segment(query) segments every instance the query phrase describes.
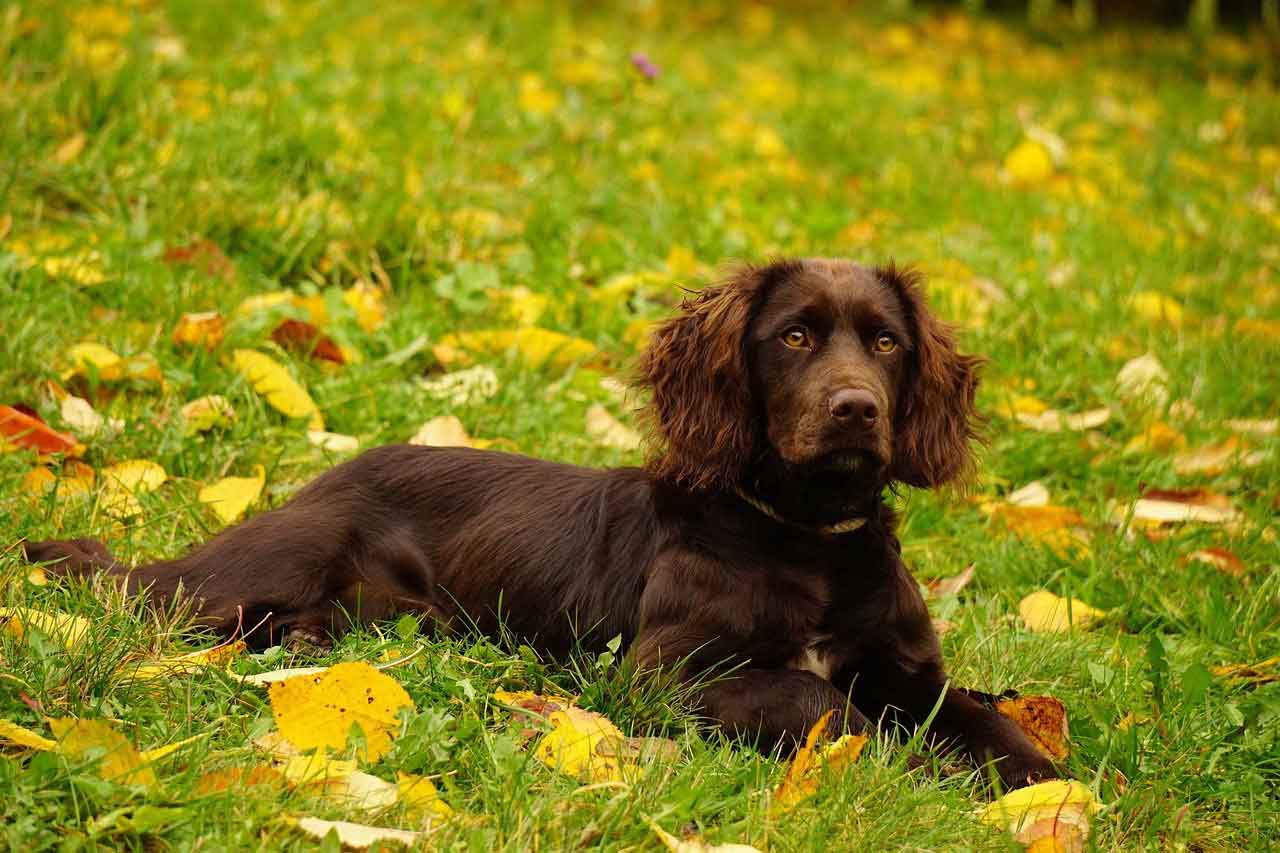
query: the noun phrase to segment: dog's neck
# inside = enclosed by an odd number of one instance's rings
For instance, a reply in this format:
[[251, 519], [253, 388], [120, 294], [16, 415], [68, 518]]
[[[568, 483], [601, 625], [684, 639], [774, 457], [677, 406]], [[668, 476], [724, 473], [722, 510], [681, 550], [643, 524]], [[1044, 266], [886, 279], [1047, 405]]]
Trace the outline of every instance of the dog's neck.
[[743, 479], [738, 488], [738, 495], [766, 515], [780, 521], [825, 532], [850, 532], [860, 526], [855, 520], [875, 517], [881, 504], [881, 497], [885, 484], [877, 478], [871, 481], [833, 477], [829, 475], [809, 475], [793, 466], [778, 461], [759, 466]]

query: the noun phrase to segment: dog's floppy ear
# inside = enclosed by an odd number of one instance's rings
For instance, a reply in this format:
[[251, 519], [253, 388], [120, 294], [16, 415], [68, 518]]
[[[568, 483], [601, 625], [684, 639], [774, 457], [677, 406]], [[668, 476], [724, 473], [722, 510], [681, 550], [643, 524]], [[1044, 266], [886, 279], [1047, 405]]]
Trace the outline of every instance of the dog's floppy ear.
[[759, 427], [755, 422], [747, 357], [747, 333], [770, 282], [791, 268], [784, 263], [762, 268], [743, 268], [683, 302], [680, 314], [656, 327], [639, 361], [636, 384], [651, 391], [648, 416], [656, 447], [648, 468], [657, 476], [692, 489], [733, 487], [740, 479], [742, 468], [756, 448]]
[[904, 389], [899, 397], [894, 428], [894, 454], [890, 472], [892, 479], [917, 487], [934, 487], [969, 473], [973, 465], [971, 442], [976, 438], [977, 417], [974, 402], [982, 358], [958, 353], [952, 328], [937, 319], [926, 306], [918, 272], [889, 265], [875, 270], [879, 279], [895, 291], [907, 313], [913, 336], [912, 360]]

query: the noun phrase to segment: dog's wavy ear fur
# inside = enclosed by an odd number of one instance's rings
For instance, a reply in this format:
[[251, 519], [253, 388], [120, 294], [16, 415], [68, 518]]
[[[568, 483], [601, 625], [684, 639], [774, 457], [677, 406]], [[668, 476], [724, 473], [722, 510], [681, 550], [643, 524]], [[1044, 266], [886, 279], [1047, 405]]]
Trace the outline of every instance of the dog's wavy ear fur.
[[913, 336], [913, 359], [904, 391], [899, 398], [894, 429], [894, 447], [890, 473], [893, 480], [917, 487], [935, 487], [970, 474], [973, 467], [972, 443], [977, 437], [978, 417], [975, 410], [975, 394], [983, 359], [957, 352], [953, 329], [935, 317], [926, 306], [919, 273], [889, 265], [875, 269], [877, 277], [897, 294], [908, 316]]
[[647, 414], [654, 451], [647, 467], [655, 476], [691, 489], [730, 488], [737, 484], [760, 439], [758, 421], [753, 403], [747, 352], [749, 327], [771, 284], [797, 266], [782, 262], [764, 267], [745, 267], [683, 302], [680, 314], [656, 327], [639, 362], [635, 384], [651, 393]]

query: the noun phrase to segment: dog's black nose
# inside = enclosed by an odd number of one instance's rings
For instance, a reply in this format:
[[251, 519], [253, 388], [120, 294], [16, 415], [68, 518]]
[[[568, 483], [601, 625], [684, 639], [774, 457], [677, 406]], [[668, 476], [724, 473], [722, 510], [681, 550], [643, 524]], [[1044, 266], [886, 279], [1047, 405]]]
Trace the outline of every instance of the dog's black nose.
[[837, 420], [867, 427], [873, 426], [879, 418], [879, 405], [874, 395], [869, 390], [846, 388], [837, 391], [830, 396], [828, 403], [831, 416]]

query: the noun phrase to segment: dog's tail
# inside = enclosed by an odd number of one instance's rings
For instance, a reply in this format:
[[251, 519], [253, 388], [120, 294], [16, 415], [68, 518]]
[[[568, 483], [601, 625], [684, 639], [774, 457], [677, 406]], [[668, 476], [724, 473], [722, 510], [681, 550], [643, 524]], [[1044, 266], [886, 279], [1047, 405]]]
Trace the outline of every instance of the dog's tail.
[[167, 564], [157, 563], [132, 569], [116, 560], [107, 547], [96, 539], [82, 538], [71, 540], [49, 540], [38, 542], [23, 541], [22, 546], [27, 562], [43, 564], [46, 571], [58, 576], [88, 577], [100, 573], [108, 574], [124, 582], [130, 595], [146, 591], [154, 603], [167, 604], [177, 591], [177, 578], [162, 570]]

